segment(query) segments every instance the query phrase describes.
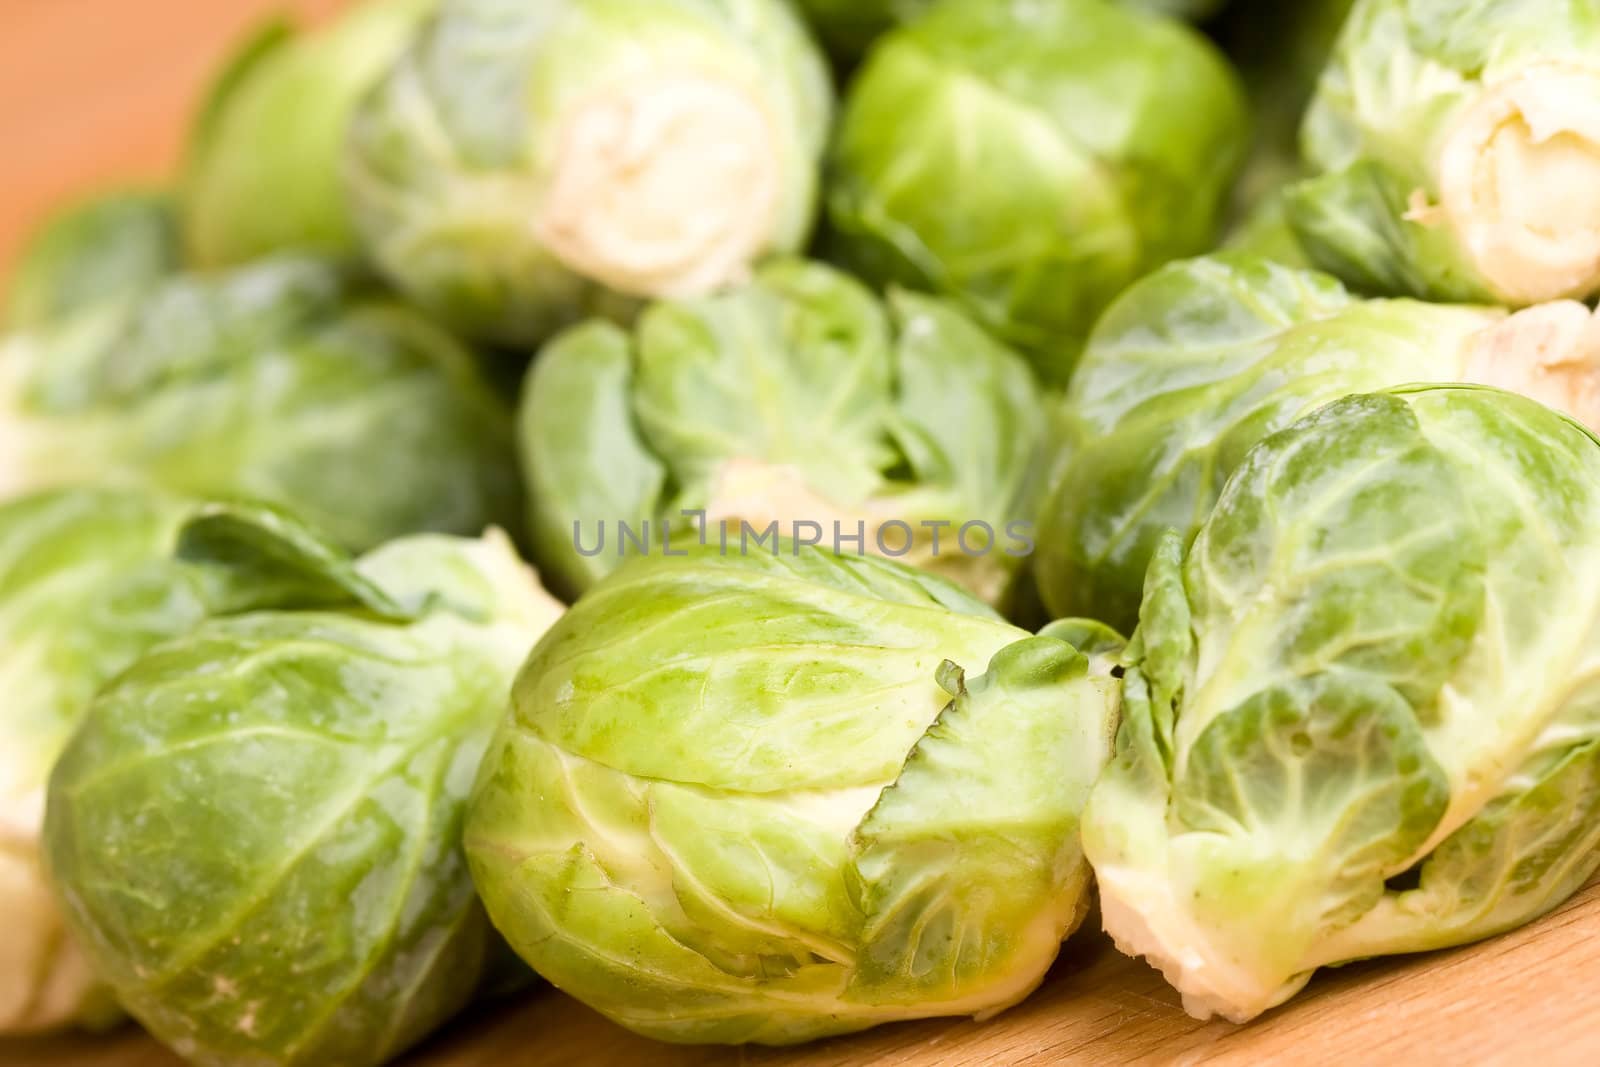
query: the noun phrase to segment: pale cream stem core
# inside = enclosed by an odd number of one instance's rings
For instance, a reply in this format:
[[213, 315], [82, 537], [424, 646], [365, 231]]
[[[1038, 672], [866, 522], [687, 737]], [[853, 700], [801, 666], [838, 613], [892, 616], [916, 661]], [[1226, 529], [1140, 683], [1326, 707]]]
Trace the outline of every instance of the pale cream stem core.
[[[43, 869], [40, 853], [47, 795], [38, 768], [45, 764], [37, 739], [0, 730], [0, 751], [8, 761], [0, 764], [0, 904], [9, 927], [0, 936], [0, 1044], [7, 1036], [40, 1032], [79, 1022], [108, 1021], [112, 1016], [109, 998], [93, 974], [86, 955], [68, 933]], [[12, 646], [7, 667], [16, 666], [17, 646]]]
[[0, 813], [0, 906], [5, 909], [9, 928], [0, 939], [0, 1040], [11, 1035], [35, 1033], [58, 1028], [79, 1020], [87, 1009], [91, 1017], [108, 1018], [106, 999], [83, 951], [68, 934], [44, 874], [38, 853], [44, 808], [43, 788], [6, 798]]
[[1600, 319], [1586, 306], [1575, 301], [1558, 301], [1522, 310], [1470, 337], [1466, 345], [1463, 370], [1464, 380], [1520, 393], [1577, 419], [1592, 430], [1600, 433]]
[[593, 96], [572, 108], [559, 130], [549, 193], [536, 226], [539, 238], [572, 269], [624, 293], [643, 297], [672, 298], [700, 295], [743, 278], [771, 239], [779, 214], [783, 159], [775, 122], [757, 99], [737, 85], [695, 75], [639, 82]]
[[1433, 206], [1420, 191], [1414, 193], [1408, 218], [1425, 225], [1452, 225], [1480, 274], [1506, 303], [1522, 305], [1564, 298], [1585, 298], [1600, 290], [1600, 72], [1560, 64], [1539, 64], [1493, 85], [1459, 118], [1446, 139], [1439, 161], [1440, 200]]
[[467, 547], [480, 571], [505, 595], [502, 606], [508, 621], [528, 632], [537, 641], [565, 614], [566, 606], [545, 589], [536, 570], [522, 560], [511, 538], [502, 528], [491, 527], [478, 542]]
[[728, 524], [730, 539], [736, 537], [740, 522], [748, 523], [757, 534], [776, 521], [782, 534], [790, 533], [790, 524], [799, 521], [813, 521], [825, 528], [825, 541], [831, 538], [833, 523], [837, 522], [853, 535], [857, 521], [866, 522], [866, 547], [870, 550], [875, 540], [881, 520], [837, 505], [816, 493], [796, 467], [736, 457], [720, 465], [714, 478], [710, 500], [705, 507], [707, 527], [714, 528], [720, 523]]
[[1184, 908], [1184, 903], [1168, 879], [1139, 870], [1096, 863], [1096, 873], [1103, 927], [1123, 954], [1147, 959], [1181, 995], [1184, 1010], [1195, 1019], [1206, 1020], [1216, 1015], [1237, 1023], [1247, 1022], [1291, 997], [1309, 981], [1309, 972], [1294, 976], [1281, 985], [1266, 985], [1244, 965], [1214, 948], [1207, 933], [1196, 925]]

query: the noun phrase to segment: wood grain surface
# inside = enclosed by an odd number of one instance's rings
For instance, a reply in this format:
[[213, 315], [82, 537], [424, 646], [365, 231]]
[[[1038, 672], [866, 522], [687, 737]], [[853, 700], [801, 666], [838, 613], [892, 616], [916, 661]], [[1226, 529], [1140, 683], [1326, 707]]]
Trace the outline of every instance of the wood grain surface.
[[[1498, 1064], [1555, 1067], [1600, 1064], [1600, 887], [1593, 886], [1538, 924], [1478, 946], [1417, 958], [1366, 963], [1324, 973], [1301, 997], [1249, 1027], [1198, 1023], [1181, 1013], [1176, 995], [1144, 964], [1122, 957], [1096, 932], [1070, 941], [1044, 987], [1023, 1005], [983, 1025], [963, 1021], [897, 1025], [796, 1050], [674, 1048], [634, 1038], [549, 988], [465, 1019], [406, 1061], [407, 1067], [717, 1067], [728, 1065], [775, 1067], [1017, 1067], [1022, 1065], [1156, 1063]], [[0, 0], [0, 279], [5, 277], [22, 240], [43, 212], [106, 182], [161, 180], [178, 158], [184, 125], [209, 74], [238, 33], [270, 10], [289, 10], [308, 19], [325, 16], [340, 0]], [[0, 1067], [174, 1067], [180, 1062], [130, 1027], [108, 1037], [0, 1042]]]
[[[516, 1001], [474, 1013], [401, 1062], [401, 1067], [1037, 1067], [1062, 1064], [1362, 1065], [1367, 1064], [1592, 1067], [1600, 1062], [1600, 884], [1593, 884], [1568, 903], [1529, 927], [1478, 945], [1424, 956], [1368, 962], [1322, 972], [1301, 996], [1248, 1026], [1198, 1022], [1183, 1014], [1176, 995], [1152, 969], [1121, 955], [1098, 933], [1083, 933], [1068, 943], [1044, 986], [1024, 1004], [985, 1023], [946, 1020], [890, 1026], [796, 1049], [678, 1047], [658, 1044], [628, 1034], [554, 990], [542, 988]], [[106, 1038], [73, 1038], [0, 1044], [0, 1067], [181, 1067], [181, 1061], [131, 1030]]]

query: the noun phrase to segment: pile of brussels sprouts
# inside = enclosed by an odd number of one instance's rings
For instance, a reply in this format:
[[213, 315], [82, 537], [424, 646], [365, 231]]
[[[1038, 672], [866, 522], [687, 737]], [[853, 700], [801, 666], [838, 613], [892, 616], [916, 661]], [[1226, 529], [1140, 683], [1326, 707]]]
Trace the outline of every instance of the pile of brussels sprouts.
[[106, 194], [44, 226], [10, 281], [0, 365], [0, 1038], [132, 1017], [191, 1063], [367, 1067], [393, 1060], [475, 1001], [545, 980], [634, 1031], [672, 1042], [791, 1043], [922, 1016], [991, 1016], [1030, 994], [1094, 901], [1115, 944], [1161, 968], [1193, 1014], [1245, 1021], [1291, 998], [1321, 966], [1464, 943], [1522, 925], [1573, 894], [1600, 865], [1600, 438], [1600, 155], [1600, 9], [1563, 0], [545, 0], [367, 0], [315, 31], [272, 22], [243, 45], [197, 113], [185, 162], [169, 189]]

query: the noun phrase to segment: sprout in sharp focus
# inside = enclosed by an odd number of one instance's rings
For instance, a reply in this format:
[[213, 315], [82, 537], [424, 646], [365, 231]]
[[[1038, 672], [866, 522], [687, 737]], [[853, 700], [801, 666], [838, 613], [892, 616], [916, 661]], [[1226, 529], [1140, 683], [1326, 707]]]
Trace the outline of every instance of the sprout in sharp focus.
[[228, 610], [143, 656], [97, 696], [49, 781], [46, 851], [72, 930], [124, 1006], [158, 1038], [200, 1067], [367, 1067], [385, 1062], [430, 1032], [472, 997], [498, 946], [472, 888], [460, 842], [466, 797], [518, 664], [561, 609], [541, 591], [500, 534], [475, 542], [430, 535], [394, 542], [353, 564], [325, 547], [307, 556], [280, 529], [225, 510], [201, 516], [182, 531], [181, 553], [211, 574]]
[[1290, 202], [1291, 216], [1314, 263], [1367, 290], [1445, 300], [1479, 300], [1515, 305], [1600, 293], [1600, 23], [1586, 5], [1527, 0], [1360, 0], [1354, 6], [1303, 130], [1304, 151], [1320, 175], [1298, 186]]
[[1193, 30], [1177, 22], [1120, 9], [1100, 0], [947, 0], [880, 42], [849, 93], [836, 149], [829, 206], [841, 256], [867, 277], [940, 292], [960, 299], [987, 327], [1033, 354], [1048, 382], [1063, 383], [1093, 320], [1124, 286], [1158, 262], [1203, 251], [1214, 236], [1231, 179], [1247, 145], [1247, 117], [1240, 87], [1221, 55]]
[[334, 269], [313, 261], [277, 259], [217, 277], [178, 276], [141, 297], [109, 301], [0, 345], [0, 492], [103, 480], [156, 486], [199, 495], [245, 495], [289, 506], [352, 547], [368, 547], [422, 529], [477, 534], [489, 523], [513, 521], [520, 509], [509, 413], [484, 383], [470, 353], [419, 315], [388, 300], [368, 297]]
[[798, 251], [812, 227], [820, 158], [833, 104], [823, 57], [786, 0], [577, 0], [533, 4], [518, 0], [443, 0], [439, 14], [359, 111], [345, 168], [349, 194], [373, 258], [402, 289], [453, 326], [471, 336], [511, 343], [537, 342], [584, 314], [627, 307], [627, 299], [697, 295], [747, 276], [751, 263], [772, 252]]
[[1057, 421], [1056, 473], [1040, 515], [1036, 571], [1044, 600], [1057, 614], [1089, 614], [1125, 628], [1134, 625], [1145, 571], [1162, 532], [1172, 526], [1189, 537], [1209, 512], [1224, 481], [1256, 442], [1339, 396], [1417, 382], [1475, 382], [1521, 392], [1600, 428], [1600, 324], [1584, 305], [1562, 301], [1511, 314], [1492, 308], [1357, 299], [1329, 276], [1232, 254], [1171, 264], [1133, 286], [1097, 325]]
[[1183, 994], [1189, 1012], [1244, 1021], [1292, 996], [1321, 965], [1460, 944], [1518, 926], [1559, 903], [1589, 879], [1600, 855], [1600, 441], [1572, 421], [1528, 399], [1477, 386], [1432, 386], [1341, 399], [1261, 443], [1234, 473], [1187, 555], [1174, 534], [1154, 556], [1126, 682], [1116, 758], [1095, 787], [1083, 821], [1083, 842], [1096, 874], [1105, 926], [1126, 952], [1148, 956]]
[[350, 120], [360, 99], [378, 80], [434, 5], [436, 0], [365, 0], [328, 29], [300, 36], [280, 21], [267, 25], [248, 42], [220, 76], [191, 136], [182, 200], [185, 244], [195, 262], [205, 268], [231, 266], [277, 252], [302, 251], [353, 259], [358, 253], [357, 239], [341, 185], [339, 169]]
[[782, 555], [734, 558], [694, 549], [689, 558], [638, 560], [593, 589], [547, 636], [518, 675], [511, 714], [490, 747], [470, 804], [465, 840], [474, 878], [495, 924], [523, 957], [559, 987], [634, 1031], [670, 1041], [790, 1043], [901, 1019], [953, 1014], [987, 1016], [1019, 1001], [1034, 988], [1087, 907], [1088, 874], [1076, 840], [1079, 806], [1108, 755], [1119, 691], [1107, 656], [1086, 657], [1060, 639], [1028, 636], [946, 582], [889, 562], [784, 546]]
[[550, 344], [533, 366], [524, 396], [520, 430], [538, 560], [566, 592], [578, 593], [621, 563], [622, 522], [659, 549], [663, 518], [680, 548], [699, 534], [685, 510], [704, 512], [707, 540], [762, 535], [774, 521], [786, 536], [806, 522], [816, 544], [854, 537], [856, 551], [890, 554], [955, 578], [992, 603], [1002, 600], [1031, 542], [1033, 459], [1043, 420], [1034, 379], [1024, 359], [993, 340], [957, 310], [931, 298], [897, 291], [884, 304], [851, 278], [819, 264], [787, 260], [764, 268], [751, 284], [706, 299], [654, 305], [643, 314], [633, 335], [608, 322], [576, 327]]
[[35, 329], [106, 300], [146, 292], [182, 266], [176, 213], [167, 193], [130, 191], [102, 195], [67, 210], [47, 221], [25, 248], [15, 269], [0, 325], [12, 330]]
[[135, 492], [67, 489], [26, 496], [0, 505], [0, 722], [0, 903], [9, 927], [0, 941], [0, 1037], [70, 1025], [97, 1026], [119, 1016], [109, 992], [95, 980], [88, 960], [66, 929], [41, 864], [40, 847], [47, 777], [96, 689], [155, 643], [188, 630], [207, 610], [199, 576], [170, 560], [180, 525], [195, 507], [179, 500]]

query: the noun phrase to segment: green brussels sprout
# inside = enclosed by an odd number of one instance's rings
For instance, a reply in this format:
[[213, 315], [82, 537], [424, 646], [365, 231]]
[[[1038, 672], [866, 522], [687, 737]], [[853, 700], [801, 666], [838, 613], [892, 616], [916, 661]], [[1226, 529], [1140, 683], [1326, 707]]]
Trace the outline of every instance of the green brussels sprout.
[[1182, 993], [1189, 1012], [1246, 1020], [1294, 995], [1317, 968], [1362, 958], [1448, 947], [1512, 929], [1556, 905], [1590, 878], [1600, 854], [1600, 441], [1570, 420], [1528, 399], [1482, 387], [1432, 385], [1341, 399], [1264, 441], [1235, 472], [1186, 556], [1176, 535], [1155, 554], [1127, 676], [1117, 752], [1083, 815], [1083, 843], [1095, 870], [1105, 926], [1125, 952], [1147, 956]]
[[146, 291], [182, 267], [176, 213], [168, 194], [150, 191], [126, 191], [98, 196], [59, 213], [38, 230], [23, 251], [13, 277], [5, 308], [4, 325], [15, 330], [37, 328], [104, 300]]
[[349, 259], [359, 256], [359, 244], [339, 177], [344, 144], [355, 106], [381, 77], [434, 5], [436, 0], [364, 0], [329, 28], [300, 37], [281, 19], [262, 26], [223, 70], [192, 131], [182, 195], [185, 243], [194, 263], [207, 268], [233, 266], [281, 251], [304, 251]]
[[215, 616], [143, 656], [97, 695], [50, 778], [45, 824], [46, 856], [72, 930], [128, 1012], [189, 1062], [200, 1065], [377, 1065], [421, 1039], [469, 1001], [488, 972], [497, 944], [473, 890], [459, 840], [466, 798], [518, 664], [560, 610], [535, 584], [502, 534], [472, 542], [431, 535], [394, 542], [355, 563], [330, 551], [311, 552], [247, 515], [227, 513], [199, 518], [183, 530], [180, 553], [216, 569], [240, 561], [224, 588], [232, 614]]
[[1586, 298], [1600, 292], [1600, 23], [1586, 4], [1507, 0], [1357, 0], [1304, 125], [1303, 149], [1318, 175], [1295, 187], [1290, 199], [1290, 217], [1315, 264], [1368, 291], [1441, 300], [1480, 301], [1520, 306], [1561, 298]]
[[357, 549], [420, 530], [469, 533], [515, 518], [520, 508], [509, 413], [480, 377], [469, 352], [417, 314], [384, 299], [367, 297], [338, 271], [314, 260], [275, 260], [217, 277], [178, 277], [137, 299], [115, 300], [0, 345], [0, 492], [103, 481], [152, 485], [195, 495], [236, 494], [282, 503]]
[[1110, 656], [1087, 657], [1054, 637], [1029, 637], [944, 580], [880, 559], [841, 556], [785, 543], [777, 553], [734, 557], [696, 548], [685, 558], [637, 560], [596, 587], [540, 643], [516, 680], [511, 713], [494, 739], [469, 803], [465, 841], [473, 876], [496, 927], [534, 968], [564, 990], [631, 1030], [668, 1041], [787, 1044], [910, 1017], [995, 1014], [1031, 992], [1087, 908], [1088, 878], [1076, 834], [1080, 805], [1109, 753], [1119, 693]]
[[829, 207], [839, 258], [871, 280], [927, 289], [960, 299], [991, 331], [1031, 353], [1047, 383], [1064, 384], [1093, 320], [1128, 283], [1162, 261], [1203, 251], [1212, 243], [1230, 183], [1247, 145], [1247, 116], [1241, 88], [1223, 58], [1204, 38], [1183, 24], [1111, 6], [1103, 0], [946, 0], [922, 18], [882, 38], [849, 94], [836, 144]]
[[1163, 531], [1171, 526], [1190, 536], [1210, 512], [1220, 487], [1255, 443], [1338, 397], [1416, 382], [1477, 382], [1523, 393], [1600, 428], [1600, 333], [1588, 308], [1574, 302], [1556, 302], [1509, 315], [1501, 309], [1356, 298], [1328, 276], [1231, 253], [1168, 265], [1132, 287], [1099, 323], [1054, 425], [1055, 465], [1039, 518], [1038, 553], [1033, 560], [1042, 598], [1056, 615], [1089, 614], [1126, 629], [1137, 619], [1144, 573]]
[[520, 345], [542, 341], [563, 326], [593, 313], [626, 314], [636, 298], [695, 296], [744, 278], [753, 262], [769, 253], [798, 251], [810, 233], [833, 94], [823, 56], [786, 0], [561, 0], [531, 5], [522, 0], [443, 0], [438, 14], [358, 111], [345, 163], [346, 189], [371, 256], [398, 287], [461, 333], [488, 341]]
[[206, 597], [198, 574], [170, 560], [180, 526], [194, 505], [146, 493], [100, 490], [68, 490], [33, 494], [0, 504], [0, 676], [5, 696], [0, 702], [0, 903], [11, 926], [0, 942], [0, 1037], [73, 1025], [98, 1027], [119, 1017], [110, 993], [99, 984], [77, 942], [68, 935], [43, 869], [40, 847], [48, 775], [96, 689], [157, 642], [186, 631], [206, 614]]
[[[934, 5], [938, 0], [797, 0], [799, 7], [834, 53], [847, 59], [860, 56], [876, 37], [898, 24], [917, 17]], [[1165, 15], [1195, 19], [1211, 16], [1224, 6], [1225, 0], [1115, 0], [1123, 5]]]
[[530, 370], [519, 425], [536, 557], [559, 589], [576, 595], [619, 566], [628, 543], [623, 526], [648, 543], [694, 540], [747, 541], [770, 530], [836, 548], [894, 556], [958, 580], [990, 602], [1002, 601], [1030, 546], [1035, 498], [1032, 462], [1044, 423], [1037, 386], [1025, 360], [990, 338], [957, 310], [929, 297], [896, 291], [884, 305], [850, 277], [817, 263], [782, 260], [763, 268], [752, 283], [712, 297], [652, 305], [633, 334], [604, 321], [574, 328], [549, 344]]
[[[119, 1017], [110, 994], [96, 979], [79, 942], [67, 933], [42, 867], [40, 844], [48, 774], [98, 689], [154, 645], [189, 631], [209, 614], [234, 605], [241, 573], [256, 587], [267, 581], [301, 601], [344, 597], [339, 586], [305, 580], [306, 560], [325, 559], [333, 551], [288, 518], [252, 505], [205, 503], [134, 490], [88, 488], [43, 491], [0, 504], [0, 677], [5, 679], [6, 700], [0, 704], [0, 905], [22, 920], [0, 944], [0, 1035], [34, 1032], [73, 1024], [96, 1027]], [[185, 529], [207, 531], [204, 542], [179, 536]], [[255, 547], [269, 536], [268, 552]], [[173, 558], [183, 544], [185, 559]]]

